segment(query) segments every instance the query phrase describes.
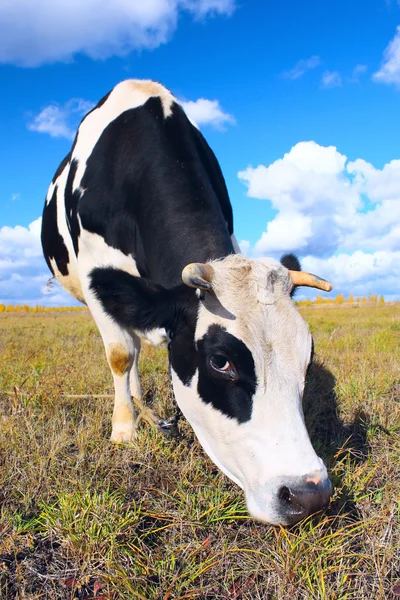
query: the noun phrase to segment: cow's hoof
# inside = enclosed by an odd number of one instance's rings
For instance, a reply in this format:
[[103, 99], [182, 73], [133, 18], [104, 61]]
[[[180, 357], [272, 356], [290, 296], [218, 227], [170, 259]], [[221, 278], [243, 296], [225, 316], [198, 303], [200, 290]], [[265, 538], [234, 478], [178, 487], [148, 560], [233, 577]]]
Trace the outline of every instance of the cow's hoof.
[[124, 424], [114, 424], [112, 430], [110, 439], [113, 443], [120, 444], [130, 444], [135, 439], [136, 435], [136, 428], [130, 424], [122, 423]]
[[169, 420], [164, 419], [160, 418], [158, 424], [158, 429], [163, 433], [166, 435], [177, 435], [179, 430], [178, 429], [178, 420], [175, 416], [173, 419]]

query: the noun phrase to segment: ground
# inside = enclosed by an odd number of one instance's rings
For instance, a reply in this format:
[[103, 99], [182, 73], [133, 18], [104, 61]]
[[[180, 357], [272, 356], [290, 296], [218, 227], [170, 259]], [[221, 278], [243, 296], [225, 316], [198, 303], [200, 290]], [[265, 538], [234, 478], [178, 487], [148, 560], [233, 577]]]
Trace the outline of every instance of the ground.
[[[98, 332], [88, 313], [2, 314], [0, 322], [0, 599], [109, 599], [184, 600], [333, 599], [376, 600], [400, 597], [400, 538], [399, 515], [400, 481], [400, 304], [379, 306], [301, 309], [315, 337], [316, 359], [310, 374], [304, 403], [308, 427], [316, 450], [327, 462], [335, 492], [329, 510], [289, 530], [256, 523], [246, 513], [242, 492], [214, 467], [195, 439], [187, 422], [180, 422], [180, 435], [168, 438], [142, 424], [133, 447], [116, 447], [110, 441], [112, 398], [72, 398], [67, 395], [112, 394], [112, 381]], [[168, 378], [165, 350], [145, 346], [141, 359], [141, 375], [147, 403], [166, 418], [174, 414], [174, 402]]]

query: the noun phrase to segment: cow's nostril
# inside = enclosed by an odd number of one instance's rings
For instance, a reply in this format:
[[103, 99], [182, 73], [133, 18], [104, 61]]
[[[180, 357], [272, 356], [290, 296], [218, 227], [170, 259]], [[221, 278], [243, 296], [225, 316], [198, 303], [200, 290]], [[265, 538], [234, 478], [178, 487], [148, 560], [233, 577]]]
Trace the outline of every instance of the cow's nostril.
[[278, 496], [279, 500], [283, 503], [290, 504], [291, 502], [291, 493], [289, 488], [285, 486], [284, 486], [280, 488], [278, 492]]

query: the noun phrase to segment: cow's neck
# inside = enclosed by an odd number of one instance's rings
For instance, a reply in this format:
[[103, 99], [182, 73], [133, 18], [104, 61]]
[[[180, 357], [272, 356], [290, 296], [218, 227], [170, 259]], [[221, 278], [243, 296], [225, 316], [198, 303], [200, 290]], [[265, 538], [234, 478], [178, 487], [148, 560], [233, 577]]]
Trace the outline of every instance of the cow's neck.
[[[159, 199], [151, 218], [147, 212], [146, 221], [138, 222], [139, 240], [137, 256], [138, 266], [147, 277], [167, 287], [171, 287], [180, 283], [182, 270], [188, 264], [194, 262], [206, 262], [210, 260], [222, 258], [234, 252], [231, 237], [216, 198], [213, 193], [207, 198], [195, 200], [202, 209], [191, 210], [183, 214], [178, 201], [173, 199], [163, 201]], [[154, 238], [157, 231], [157, 239]], [[152, 226], [148, 227], [149, 222]]]

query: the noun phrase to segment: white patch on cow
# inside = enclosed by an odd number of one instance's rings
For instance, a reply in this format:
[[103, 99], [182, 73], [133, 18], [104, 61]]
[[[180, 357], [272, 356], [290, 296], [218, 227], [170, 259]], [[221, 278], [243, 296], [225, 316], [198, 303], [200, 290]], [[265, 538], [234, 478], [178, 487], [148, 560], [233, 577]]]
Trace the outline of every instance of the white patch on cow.
[[46, 205], [48, 205], [52, 198], [54, 191], [55, 185], [56, 187], [56, 182], [52, 182], [49, 187], [48, 190], [46, 198]]
[[[114, 407], [112, 421], [112, 431], [110, 439], [115, 443], [130, 443], [135, 436], [136, 430], [135, 424], [136, 418], [136, 413], [131, 399], [130, 384], [130, 376], [128, 371], [120, 377], [112, 371], [114, 381], [115, 397]], [[100, 329], [99, 323], [96, 322]]]
[[171, 105], [176, 101], [172, 94], [161, 84], [148, 80], [127, 80], [120, 83], [114, 88], [105, 102], [86, 116], [79, 126], [76, 144], [72, 158], [79, 161], [73, 184], [73, 191], [79, 188], [83, 191], [81, 183], [86, 167], [86, 163], [105, 128], [122, 113], [130, 109], [136, 108], [145, 104], [150, 97], [159, 97], [162, 103], [165, 119], [172, 114]]
[[68, 265], [68, 275], [63, 275], [59, 270], [57, 266], [56, 262], [54, 258], [49, 258], [52, 268], [55, 277], [62, 287], [68, 291], [71, 295], [79, 301], [85, 304], [86, 302], [83, 293], [75, 261], [70, 261]]
[[[212, 430], [212, 422], [214, 421], [218, 412], [217, 418], [221, 416], [225, 419], [232, 421], [217, 411], [210, 405], [205, 404], [201, 399], [197, 392], [198, 376], [197, 370], [189, 386], [184, 385], [171, 366], [171, 373], [175, 397], [179, 400], [179, 407], [187, 420], [191, 425], [198, 439], [204, 450], [217, 467], [226, 475], [239, 486], [243, 488], [241, 481], [228, 469], [225, 462], [221, 462], [218, 458], [219, 454], [213, 450], [213, 440], [209, 437]], [[217, 439], [220, 437], [218, 433]]]
[[86, 278], [87, 276], [94, 267], [112, 267], [121, 269], [135, 276], [140, 276], [135, 261], [131, 255], [127, 256], [121, 251], [108, 245], [105, 241], [103, 237], [95, 233], [90, 232], [84, 229], [78, 217], [81, 229], [79, 240], [78, 267], [81, 278]]
[[143, 333], [141, 333], [141, 337], [145, 342], [149, 343], [154, 346], [166, 347], [168, 343], [168, 337], [165, 329], [156, 329]]
[[130, 390], [131, 396], [140, 400], [142, 397], [142, 389], [140, 381], [138, 365], [141, 346], [141, 340], [139, 336], [134, 334], [133, 336], [134, 340], [134, 358], [129, 377], [130, 385]]

